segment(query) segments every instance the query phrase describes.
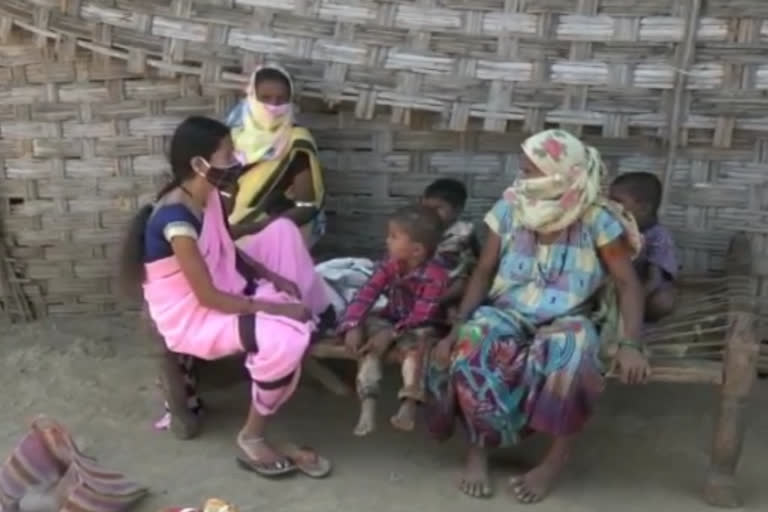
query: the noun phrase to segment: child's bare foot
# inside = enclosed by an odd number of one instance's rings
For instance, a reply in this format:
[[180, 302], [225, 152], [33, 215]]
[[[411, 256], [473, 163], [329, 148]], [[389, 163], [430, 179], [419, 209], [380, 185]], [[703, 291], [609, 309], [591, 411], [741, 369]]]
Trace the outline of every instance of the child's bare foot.
[[415, 420], [417, 409], [417, 403], [411, 399], [404, 399], [397, 413], [390, 420], [393, 427], [402, 431], [413, 431], [415, 427]]
[[539, 502], [549, 494], [555, 481], [562, 471], [567, 461], [570, 450], [570, 440], [566, 438], [560, 438], [555, 440], [547, 455], [539, 465], [523, 475], [510, 478], [509, 483], [510, 489], [514, 496], [520, 503], [529, 504]]
[[493, 493], [490, 482], [488, 470], [488, 457], [485, 449], [475, 446], [470, 446], [468, 451], [464, 470], [459, 483], [459, 489], [464, 493], [471, 497], [480, 498], [486, 498], [491, 497]]
[[364, 398], [361, 404], [361, 414], [358, 423], [353, 432], [355, 436], [362, 437], [371, 433], [375, 430], [376, 416], [376, 400], [373, 398]]

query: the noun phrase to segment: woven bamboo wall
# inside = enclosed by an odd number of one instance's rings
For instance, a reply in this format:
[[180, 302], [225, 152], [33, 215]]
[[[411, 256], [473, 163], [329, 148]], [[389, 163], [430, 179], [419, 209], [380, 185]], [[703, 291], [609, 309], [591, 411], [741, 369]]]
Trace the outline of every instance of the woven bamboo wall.
[[233, 102], [246, 71], [265, 58], [278, 60], [296, 75], [303, 112], [302, 121], [312, 129], [320, 145], [330, 193], [331, 226], [324, 246], [359, 253], [380, 245], [380, 228], [388, 211], [416, 196], [424, 185], [439, 174], [464, 178], [472, 196], [468, 214], [478, 217], [514, 177], [519, 141], [530, 131], [557, 124], [578, 133], [601, 148], [613, 173], [636, 169], [658, 172], [669, 186], [664, 221], [674, 230], [687, 272], [719, 269], [730, 233], [745, 229], [754, 234], [759, 254], [768, 253], [768, 193], [768, 1], [631, 0], [417, 0], [411, 1], [285, 0], [1, 0], [0, 15], [0, 207], [7, 247], [20, 268], [19, 277], [39, 312], [61, 313], [109, 310], [115, 308], [115, 258], [123, 225], [140, 202], [148, 199], [165, 173], [164, 146], [176, 122], [193, 112], [221, 116]]

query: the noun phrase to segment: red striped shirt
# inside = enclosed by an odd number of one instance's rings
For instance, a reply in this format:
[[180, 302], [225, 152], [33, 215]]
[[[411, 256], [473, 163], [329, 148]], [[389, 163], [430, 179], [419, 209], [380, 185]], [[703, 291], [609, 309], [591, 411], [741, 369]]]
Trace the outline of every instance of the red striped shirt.
[[404, 272], [400, 263], [393, 260], [382, 262], [368, 281], [359, 291], [348, 307], [340, 324], [339, 331], [344, 332], [361, 324], [365, 319], [382, 293], [387, 296], [387, 304], [381, 315], [394, 322], [397, 331], [432, 325], [440, 325], [445, 323], [444, 312], [439, 301], [449, 285], [449, 275], [446, 269], [434, 259], [409, 272]]

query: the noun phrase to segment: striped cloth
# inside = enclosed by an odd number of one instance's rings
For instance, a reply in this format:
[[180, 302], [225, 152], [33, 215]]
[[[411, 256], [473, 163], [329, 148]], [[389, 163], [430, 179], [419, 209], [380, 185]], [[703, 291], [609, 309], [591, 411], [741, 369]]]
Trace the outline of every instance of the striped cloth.
[[60, 512], [121, 512], [137, 502], [147, 494], [147, 489], [129, 480], [121, 473], [105, 469], [94, 459], [82, 453], [78, 448], [65, 428], [53, 420], [45, 417], [40, 417], [34, 420], [28, 433], [19, 443], [0, 469], [0, 511], [5, 512], [16, 510], [21, 499], [33, 488], [49, 488], [63, 481], [67, 484], [60, 486]]

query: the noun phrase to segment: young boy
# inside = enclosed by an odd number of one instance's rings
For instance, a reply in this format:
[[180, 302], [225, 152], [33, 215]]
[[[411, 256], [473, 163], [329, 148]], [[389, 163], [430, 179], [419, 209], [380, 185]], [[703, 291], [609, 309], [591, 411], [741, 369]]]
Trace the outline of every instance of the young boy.
[[450, 283], [448, 288], [441, 301], [450, 317], [461, 299], [479, 253], [479, 246], [472, 223], [458, 220], [465, 207], [467, 196], [466, 187], [460, 182], [453, 179], [441, 178], [430, 184], [424, 191], [422, 198], [422, 204], [434, 209], [438, 214], [447, 228], [444, 232], [442, 239], [436, 250], [436, 258], [445, 266], [449, 273]]
[[634, 172], [621, 175], [615, 179], [610, 188], [610, 195], [612, 199], [622, 204], [626, 210], [634, 216], [645, 239], [643, 250], [635, 261], [635, 267], [644, 286], [646, 297], [645, 313], [646, 321], [654, 322], [673, 312], [676, 293], [674, 284], [679, 269], [673, 240], [669, 231], [658, 223], [658, 211], [663, 193], [661, 181], [654, 174], [643, 172]]
[[[432, 258], [442, 235], [442, 222], [436, 212], [430, 208], [420, 205], [401, 208], [389, 219], [387, 240], [388, 257], [378, 268], [349, 305], [339, 326], [339, 332], [344, 335], [345, 347], [358, 356], [357, 392], [361, 400], [361, 413], [354, 434], [363, 437], [375, 430], [375, 410], [381, 375], [381, 359], [394, 343], [401, 354], [403, 386], [400, 391], [401, 407], [391, 421], [395, 428], [406, 431], [413, 430], [417, 405], [423, 400], [423, 387], [425, 356], [430, 345], [437, 337], [437, 330], [446, 323], [440, 301], [447, 288], [449, 277], [444, 267]], [[381, 294], [387, 296], [387, 305], [381, 312], [371, 315], [371, 310]]]

